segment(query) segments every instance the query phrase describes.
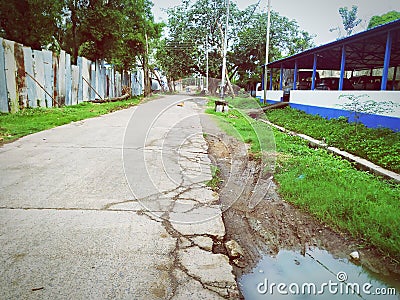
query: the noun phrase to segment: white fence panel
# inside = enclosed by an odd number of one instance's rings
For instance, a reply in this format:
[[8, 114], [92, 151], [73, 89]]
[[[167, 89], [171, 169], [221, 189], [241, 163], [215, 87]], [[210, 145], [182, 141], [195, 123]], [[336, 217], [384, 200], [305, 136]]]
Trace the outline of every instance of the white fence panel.
[[71, 105], [72, 101], [71, 100], [71, 90], [72, 86], [71, 71], [71, 58], [70, 54], [66, 53], [65, 60], [65, 72], [66, 76], [65, 77], [66, 87], [65, 96], [66, 94], [65, 103], [67, 105]]
[[105, 71], [104, 62], [103, 60], [99, 62], [99, 68], [97, 72], [98, 80], [97, 91], [99, 95], [96, 98], [100, 96], [103, 100], [105, 97], [105, 87], [106, 83], [105, 76]]
[[83, 59], [82, 57], [78, 57], [77, 60], [77, 66], [79, 71], [78, 78], [78, 103], [80, 103], [82, 101], [83, 97], [83, 76], [82, 72], [83, 68]]
[[122, 94], [122, 80], [121, 75], [117, 70], [115, 78], [116, 90], [116, 97], [120, 97]]
[[110, 97], [115, 97], [115, 71], [114, 67], [110, 69], [110, 79], [109, 77], [110, 85]]
[[23, 52], [24, 50], [24, 60], [26, 75], [25, 79], [27, 88], [27, 94], [28, 106], [31, 107], [34, 105], [36, 92], [37, 84], [34, 80], [33, 59], [32, 55], [33, 55], [32, 51], [30, 47], [24, 47]]
[[44, 67], [44, 83], [43, 85], [47, 93], [45, 93], [45, 103], [46, 101], [48, 107], [52, 107], [53, 105], [53, 98], [52, 98], [54, 93], [53, 89], [54, 83], [53, 62], [53, 53], [50, 51], [46, 50], [42, 50], [42, 54]]
[[83, 81], [82, 82], [82, 101], [89, 101], [90, 99], [90, 94], [89, 90], [88, 81], [90, 84], [91, 72], [91, 62], [85, 58], [83, 56], [82, 58], [82, 76], [81, 76]]
[[[43, 56], [43, 51], [33, 50], [34, 60], [34, 77], [36, 82], [40, 83], [43, 87], [43, 83], [45, 82], [45, 78]], [[38, 107], [36, 106], [45, 107], [50, 106], [49, 102], [46, 98], [46, 94], [43, 88], [36, 88], [36, 96], [32, 104], [32, 107]]]
[[79, 84], [79, 67], [74, 65], [72, 65], [71, 70], [71, 105], [73, 105], [78, 104], [78, 100]]
[[58, 78], [58, 83], [57, 88], [58, 86], [58, 93], [59, 105], [63, 105], [65, 104], [66, 96], [66, 82], [65, 77], [66, 79], [65, 64], [66, 60], [65, 59], [65, 51], [61, 49], [59, 59]]
[[9, 109], [11, 113], [16, 113], [19, 109], [17, 90], [16, 81], [16, 65], [14, 53], [14, 41], [3, 40], [4, 53], [5, 63], [5, 69], [7, 89], [8, 94], [7, 96], [9, 105]]
[[90, 84], [91, 86], [89, 91], [90, 93], [90, 100], [92, 100], [96, 99], [96, 95], [95, 92], [97, 88], [97, 68], [96, 63], [94, 63], [92, 64], [91, 75], [91, 79]]
[[9, 110], [8, 106], [7, 87], [6, 82], [5, 63], [3, 42], [3, 41], [2, 37], [1, 39], [0, 37], [0, 112], [8, 112]]
[[47, 50], [38, 51], [14, 42], [0, 38], [0, 112], [9, 112], [14, 113], [25, 107], [51, 107], [55, 105], [71, 105], [100, 98], [112, 98], [122, 96], [122, 86], [130, 86], [134, 96], [142, 94], [143, 87], [141, 71], [130, 72], [130, 71], [117, 72], [113, 66], [106, 65], [104, 61], [99, 60], [93, 63], [84, 57], [77, 57], [77, 66], [71, 64], [71, 56], [62, 49], [59, 55]]

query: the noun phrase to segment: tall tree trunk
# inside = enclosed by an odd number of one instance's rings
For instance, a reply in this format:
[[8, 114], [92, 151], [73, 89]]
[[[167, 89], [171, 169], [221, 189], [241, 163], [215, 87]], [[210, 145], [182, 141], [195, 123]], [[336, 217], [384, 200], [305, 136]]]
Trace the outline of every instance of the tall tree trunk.
[[70, 3], [70, 7], [69, 8], [71, 12], [72, 32], [73, 54], [72, 52], [73, 60], [73, 64], [76, 65], [77, 65], [78, 52], [79, 48], [77, 41], [77, 2], [76, 0], [72, 0]]
[[144, 91], [144, 96], [146, 97], [150, 96], [152, 92], [151, 87], [152, 83], [151, 82], [149, 71], [148, 60], [149, 55], [148, 42], [148, 37], [146, 31], [145, 34], [145, 43], [146, 41], [145, 49], [145, 53], [143, 57], [143, 61], [144, 79], [145, 88]]
[[156, 79], [160, 86], [162, 92], [165, 92], [165, 88], [161, 81], [161, 79], [159, 75], [153, 70], [151, 70], [151, 72], [156, 78]]
[[151, 80], [149, 75], [148, 60], [146, 56], [147, 55], [144, 55], [143, 60], [144, 81], [144, 96], [147, 97], [151, 95]]
[[227, 83], [229, 87], [232, 94], [232, 98], [235, 98], [235, 93], [229, 77], [228, 71], [226, 68], [226, 75]]
[[[235, 94], [232, 86], [230, 80], [227, 68], [226, 70], [226, 74], [227, 84], [229, 88], [230, 89], [232, 94], [232, 98], [235, 98]], [[221, 38], [222, 42], [224, 39], [224, 35], [221, 24], [219, 23], [218, 22], [219, 31], [220, 29]]]

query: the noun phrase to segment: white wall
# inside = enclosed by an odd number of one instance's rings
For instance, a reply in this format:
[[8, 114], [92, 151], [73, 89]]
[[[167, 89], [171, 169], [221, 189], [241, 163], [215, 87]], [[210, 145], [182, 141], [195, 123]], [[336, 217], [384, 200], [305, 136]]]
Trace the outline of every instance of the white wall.
[[343, 96], [339, 98], [342, 95], [365, 96], [360, 98], [360, 101], [364, 102], [370, 100], [372, 100], [378, 103], [391, 101], [398, 106], [393, 108], [391, 111], [378, 114], [380, 115], [396, 117], [400, 117], [400, 91], [320, 91], [290, 90], [290, 103], [330, 108], [337, 109], [343, 109], [342, 104], [350, 102], [348, 98]]
[[[283, 97], [283, 91], [281, 90], [267, 90], [267, 100], [280, 101], [281, 101], [281, 97]], [[264, 97], [264, 91], [256, 91], [256, 97], [258, 97], [261, 99], [265, 98]]]

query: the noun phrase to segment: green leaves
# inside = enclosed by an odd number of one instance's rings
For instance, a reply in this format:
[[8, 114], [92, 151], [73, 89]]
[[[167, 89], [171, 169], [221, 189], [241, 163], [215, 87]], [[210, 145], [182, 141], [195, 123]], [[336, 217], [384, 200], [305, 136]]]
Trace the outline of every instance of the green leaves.
[[353, 5], [350, 11], [347, 7], [343, 7], [339, 8], [339, 13], [342, 18], [344, 28], [348, 36], [352, 34], [353, 29], [361, 23], [361, 19], [358, 19], [357, 16], [358, 7], [354, 5]]
[[369, 160], [383, 167], [396, 172], [400, 172], [400, 133], [386, 128], [377, 128], [379, 129], [368, 128], [361, 124], [357, 125], [357, 132], [355, 132], [353, 124], [350, 124], [342, 118], [328, 120], [318, 116], [309, 115], [301, 111], [295, 110], [287, 107], [286, 109], [267, 112], [267, 116], [270, 121], [274, 123], [296, 132], [305, 134], [320, 140], [325, 139], [326, 143]]
[[[222, 51], [223, 39], [221, 33], [224, 29], [226, 10], [224, 1], [195, 0], [197, 1], [185, 1], [180, 5], [168, 10], [168, 35], [158, 49], [157, 59], [170, 78], [177, 78], [195, 73], [206, 75], [206, 52], [208, 49], [209, 61], [209, 76], [213, 78], [221, 78]], [[257, 5], [252, 5], [244, 10], [240, 10], [235, 3], [231, 1], [228, 37], [228, 71], [231, 78], [238, 85], [244, 87], [250, 82], [259, 82], [262, 72], [261, 66], [265, 59], [266, 22], [267, 18], [266, 13], [262, 13], [257, 9]], [[271, 23], [270, 61], [305, 50], [313, 45], [311, 35], [300, 29], [296, 21], [280, 16], [276, 12], [272, 12]], [[180, 66], [180, 71], [173, 65]]]
[[137, 56], [145, 52], [146, 34], [150, 42], [161, 37], [162, 24], [155, 23], [151, 12], [152, 2], [148, 0], [111, 0], [105, 1], [87, 0], [10, 0], [8, 1], [0, 1], [0, 34], [5, 38], [19, 42], [34, 49], [40, 49], [50, 44], [61, 45], [61, 48], [72, 54], [75, 63], [78, 55], [83, 56], [91, 60], [104, 59], [116, 65], [122, 69], [128, 69], [136, 64]]
[[368, 25], [368, 29], [381, 25], [400, 19], [400, 12], [396, 11], [391, 11], [387, 13], [380, 16], [373, 16], [370, 20]]
[[2, 37], [24, 44], [38, 50], [52, 42], [52, 37], [57, 35], [63, 12], [63, 0], [9, 0], [7, 1], [0, 1], [0, 33]]
[[[255, 83], [260, 81], [262, 71], [261, 66], [265, 60], [266, 35], [267, 23], [267, 17], [266, 13], [254, 13], [244, 26], [238, 33], [237, 43], [234, 44], [232, 53], [230, 57], [232, 61], [238, 68], [237, 72], [242, 82], [242, 85], [249, 83]], [[313, 46], [312, 37], [308, 32], [302, 31], [295, 20], [290, 20], [286, 17], [280, 16], [277, 12], [271, 11], [271, 18], [270, 42], [269, 57], [269, 61], [273, 61], [305, 50]], [[248, 78], [254, 77], [250, 81]]]

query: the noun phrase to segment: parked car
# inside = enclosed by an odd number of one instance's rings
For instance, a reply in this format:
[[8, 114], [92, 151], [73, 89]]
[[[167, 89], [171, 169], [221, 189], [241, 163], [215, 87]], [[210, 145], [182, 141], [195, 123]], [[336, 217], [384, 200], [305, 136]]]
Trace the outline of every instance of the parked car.
[[[299, 90], [309, 90], [311, 89], [312, 81], [312, 77], [313, 71], [299, 71], [298, 74], [298, 78], [297, 87], [295, 87]], [[319, 82], [320, 78], [319, 74], [320, 73], [316, 72], [315, 77], [315, 82], [316, 84]]]
[[[296, 90], [311, 90], [312, 81], [312, 77], [313, 71], [303, 70], [298, 71], [296, 86]], [[290, 81], [285, 83], [284, 87], [284, 91], [288, 91], [293, 90], [293, 82]], [[316, 84], [318, 84], [320, 79], [319, 73], [317, 71], [315, 75], [315, 80]]]
[[[325, 78], [320, 78], [320, 80], [315, 89], [318, 90], [338, 90], [339, 88], [339, 84], [340, 78], [336, 77], [323, 77]], [[349, 79], [345, 78], [343, 78], [343, 90], [352, 90], [354, 89], [352, 83]]]
[[361, 75], [363, 76], [358, 76], [350, 78], [351, 81], [355, 90], [380, 90], [381, 86], [381, 76], [373, 76]]

